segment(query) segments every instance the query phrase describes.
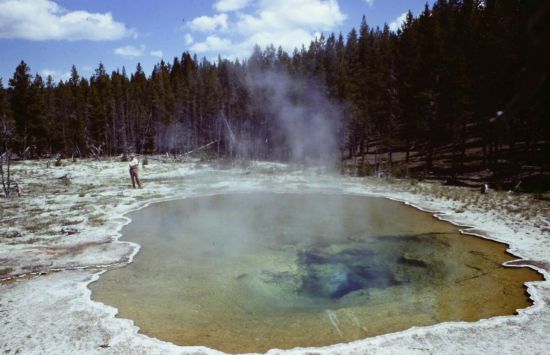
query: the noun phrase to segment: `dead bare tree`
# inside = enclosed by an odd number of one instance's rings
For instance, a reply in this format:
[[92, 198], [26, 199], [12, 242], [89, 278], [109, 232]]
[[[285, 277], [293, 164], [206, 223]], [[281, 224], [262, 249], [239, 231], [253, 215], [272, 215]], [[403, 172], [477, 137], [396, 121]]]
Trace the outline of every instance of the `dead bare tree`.
[[[10, 169], [11, 163], [11, 152], [9, 149], [9, 143], [11, 139], [13, 134], [13, 130], [9, 124], [7, 115], [4, 113], [1, 118], [0, 135], [2, 139], [2, 148], [0, 151], [0, 177], [2, 184], [3, 191], [6, 198], [10, 198], [11, 184], [11, 173]], [[6, 173], [4, 170], [4, 166], [8, 167]], [[17, 185], [17, 190], [19, 194], [19, 188]]]
[[93, 144], [89, 144], [89, 149], [90, 153], [94, 159], [95, 160], [101, 160], [101, 157], [103, 153], [103, 150], [104, 144], [101, 144], [97, 146]]
[[[2, 183], [3, 193], [4, 191], [4, 197], [9, 198], [10, 196], [11, 187], [10, 170], [10, 165], [11, 153], [7, 151], [0, 156], [0, 176]], [[4, 164], [8, 165], [7, 166], [7, 176], [5, 176], [4, 169]]]
[[78, 145], [75, 144], [73, 151], [72, 158], [71, 158], [73, 162], [76, 162], [76, 157], [77, 155], [80, 159], [82, 156], [82, 154], [78, 146]]

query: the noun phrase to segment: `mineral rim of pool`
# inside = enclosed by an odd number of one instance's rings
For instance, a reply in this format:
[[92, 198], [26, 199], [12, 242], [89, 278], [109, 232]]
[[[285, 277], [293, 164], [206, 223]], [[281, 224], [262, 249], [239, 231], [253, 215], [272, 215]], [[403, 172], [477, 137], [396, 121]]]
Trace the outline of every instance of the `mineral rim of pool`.
[[139, 243], [142, 247], [131, 265], [106, 272], [91, 287], [94, 299], [119, 308], [119, 317], [132, 319], [144, 334], [181, 345], [201, 345], [227, 352], [262, 352], [272, 348], [287, 349], [297, 347], [324, 346], [446, 321], [473, 321], [500, 315], [511, 315], [531, 304], [523, 283], [543, 279], [532, 269], [503, 267], [502, 263], [515, 258], [506, 252], [506, 245], [471, 236], [461, 235], [455, 226], [401, 203], [381, 198], [342, 195], [253, 193], [222, 195], [158, 203], [131, 214], [132, 222], [123, 229], [123, 239]]

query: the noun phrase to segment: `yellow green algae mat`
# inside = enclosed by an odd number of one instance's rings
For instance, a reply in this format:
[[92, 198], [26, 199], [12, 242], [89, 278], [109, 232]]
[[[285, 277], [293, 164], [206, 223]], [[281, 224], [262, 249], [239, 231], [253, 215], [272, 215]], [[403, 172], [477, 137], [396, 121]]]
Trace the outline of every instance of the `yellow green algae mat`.
[[509, 315], [531, 304], [523, 283], [543, 278], [532, 269], [504, 267], [503, 262], [514, 259], [506, 250], [506, 245], [472, 236], [461, 235], [455, 226], [436, 219], [430, 214], [388, 199], [347, 195], [251, 193], [210, 196], [154, 204], [130, 215], [132, 222], [122, 230], [123, 239], [141, 244], [141, 250], [129, 266], [109, 271], [91, 286], [93, 299], [119, 308], [119, 317], [132, 319], [144, 334], [181, 345], [201, 345], [227, 352], [262, 352], [272, 348], [288, 349], [293, 347], [320, 346], [351, 341], [419, 326], [449, 321], [473, 321], [499, 315]]

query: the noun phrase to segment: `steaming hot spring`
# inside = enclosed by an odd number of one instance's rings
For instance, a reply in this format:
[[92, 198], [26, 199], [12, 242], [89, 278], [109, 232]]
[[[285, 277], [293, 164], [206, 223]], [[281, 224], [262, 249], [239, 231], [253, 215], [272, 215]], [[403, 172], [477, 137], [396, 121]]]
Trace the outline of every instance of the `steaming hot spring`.
[[471, 236], [460, 235], [457, 227], [437, 219], [430, 214], [388, 199], [340, 194], [255, 192], [216, 195], [157, 203], [131, 214], [132, 222], [122, 230], [123, 239], [141, 244], [141, 250], [130, 265], [106, 272], [91, 286], [93, 299], [118, 307], [120, 317], [132, 319], [144, 334], [181, 345], [201, 345], [227, 352], [261, 352], [274, 348], [285, 349], [341, 343], [420, 326], [449, 321], [473, 321], [498, 315], [514, 314], [515, 310], [527, 307], [529, 303], [523, 284], [541, 277], [531, 269], [503, 267], [502, 262], [514, 258], [507, 254], [505, 245]]

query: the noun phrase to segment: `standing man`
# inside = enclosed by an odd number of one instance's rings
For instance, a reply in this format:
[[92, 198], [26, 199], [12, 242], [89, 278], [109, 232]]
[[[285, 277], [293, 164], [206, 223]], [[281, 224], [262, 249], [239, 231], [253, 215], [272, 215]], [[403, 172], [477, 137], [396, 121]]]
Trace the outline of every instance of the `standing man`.
[[138, 174], [138, 170], [139, 162], [135, 156], [134, 154], [131, 154], [129, 158], [130, 158], [129, 166], [129, 170], [133, 188], [135, 189], [136, 187], [136, 182], [138, 186], [140, 188], [141, 188], [141, 184], [139, 180]]

